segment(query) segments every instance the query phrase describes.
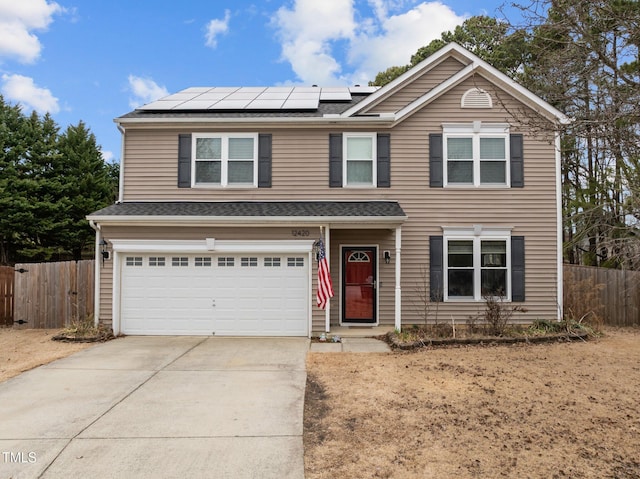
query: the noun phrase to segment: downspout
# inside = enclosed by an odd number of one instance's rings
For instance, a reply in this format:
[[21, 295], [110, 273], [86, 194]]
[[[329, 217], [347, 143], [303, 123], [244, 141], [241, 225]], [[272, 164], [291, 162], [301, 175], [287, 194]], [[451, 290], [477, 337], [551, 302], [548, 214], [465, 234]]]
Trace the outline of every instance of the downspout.
[[562, 195], [561, 162], [561, 138], [560, 134], [557, 130], [555, 134], [556, 164], [556, 199], [557, 203], [556, 207], [557, 221], [557, 309], [558, 321], [563, 320], [563, 238]]
[[88, 220], [90, 225], [96, 232], [95, 243], [95, 251], [94, 284], [94, 326], [99, 326], [100, 308], [100, 283], [101, 265], [100, 260], [102, 256], [100, 249], [100, 245], [102, 238], [101, 227], [92, 220]]
[[125, 128], [120, 124], [116, 122], [118, 130], [121, 132], [121, 154], [120, 159], [119, 178], [118, 199], [118, 203], [123, 203], [124, 185], [124, 169], [125, 147]]
[[402, 314], [401, 281], [401, 254], [402, 232], [402, 227], [398, 226], [395, 231], [395, 308], [394, 328], [400, 332], [402, 329]]

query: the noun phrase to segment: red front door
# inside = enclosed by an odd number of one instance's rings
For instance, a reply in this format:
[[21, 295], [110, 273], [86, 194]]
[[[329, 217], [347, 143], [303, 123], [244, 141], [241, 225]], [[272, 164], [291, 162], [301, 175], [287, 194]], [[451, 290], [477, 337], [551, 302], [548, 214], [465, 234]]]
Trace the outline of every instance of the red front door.
[[373, 247], [345, 247], [342, 252], [343, 270], [343, 322], [364, 323], [376, 323], [376, 269], [377, 249]]

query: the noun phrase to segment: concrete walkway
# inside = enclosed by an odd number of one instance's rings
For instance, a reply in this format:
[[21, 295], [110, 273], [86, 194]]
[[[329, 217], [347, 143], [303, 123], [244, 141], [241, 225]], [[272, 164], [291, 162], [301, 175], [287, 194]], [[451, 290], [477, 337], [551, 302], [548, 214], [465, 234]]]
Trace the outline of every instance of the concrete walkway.
[[391, 350], [388, 344], [380, 340], [374, 338], [352, 337], [342, 337], [340, 343], [326, 342], [314, 342], [310, 344], [310, 352], [350, 352], [379, 353], [386, 353], [391, 351]]
[[304, 475], [302, 433], [303, 402], [306, 377], [305, 360], [310, 342], [304, 338], [244, 339], [189, 337], [127, 337], [102, 344], [18, 376], [0, 385], [0, 478], [234, 478], [279, 478], [303, 479]]

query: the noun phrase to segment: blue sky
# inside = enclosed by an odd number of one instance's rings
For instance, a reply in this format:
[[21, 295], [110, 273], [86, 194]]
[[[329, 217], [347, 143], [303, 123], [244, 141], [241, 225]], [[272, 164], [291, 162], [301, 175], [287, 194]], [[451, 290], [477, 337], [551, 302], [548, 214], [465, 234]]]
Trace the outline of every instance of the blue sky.
[[120, 134], [112, 120], [140, 105], [191, 86], [264, 86], [317, 84], [323, 86], [365, 84], [388, 66], [406, 64], [418, 48], [474, 15], [485, 14], [502, 17], [498, 9], [503, 0], [445, 0], [438, 2], [411, 0], [119, 0], [0, 0], [0, 92], [7, 102], [22, 105], [24, 113], [49, 111], [62, 130], [83, 120], [95, 135], [107, 161], [120, 161]]

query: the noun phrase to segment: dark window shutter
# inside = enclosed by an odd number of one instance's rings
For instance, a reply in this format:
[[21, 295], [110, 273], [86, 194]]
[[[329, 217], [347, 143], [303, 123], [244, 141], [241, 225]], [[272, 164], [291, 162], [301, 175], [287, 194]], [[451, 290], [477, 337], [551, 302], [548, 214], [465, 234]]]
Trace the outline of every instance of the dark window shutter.
[[342, 134], [336, 133], [338, 134], [333, 133], [329, 135], [329, 187], [342, 187], [342, 173], [343, 163], [342, 140]]
[[517, 302], [525, 302], [525, 242], [523, 236], [513, 236], [511, 239], [511, 263], [512, 301]]
[[178, 188], [191, 188], [191, 154], [192, 138], [191, 134], [179, 134], [178, 169]]
[[390, 134], [386, 133], [377, 134], [377, 187], [390, 188]]
[[510, 165], [511, 187], [518, 188], [524, 188], [524, 176], [523, 153], [523, 134], [510, 134]]
[[270, 188], [272, 185], [272, 134], [259, 134], [258, 140], [258, 188]]
[[430, 187], [443, 187], [443, 134], [429, 134], [429, 153], [430, 175]]
[[430, 301], [442, 302], [444, 297], [443, 264], [443, 236], [429, 236], [430, 248]]

